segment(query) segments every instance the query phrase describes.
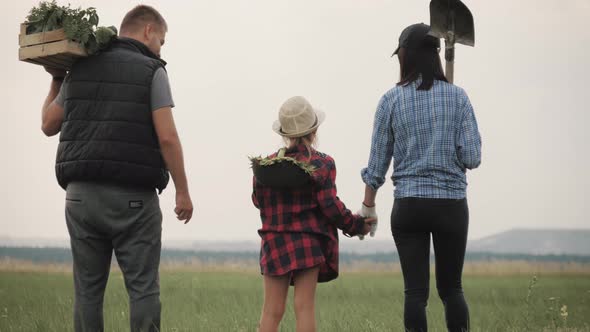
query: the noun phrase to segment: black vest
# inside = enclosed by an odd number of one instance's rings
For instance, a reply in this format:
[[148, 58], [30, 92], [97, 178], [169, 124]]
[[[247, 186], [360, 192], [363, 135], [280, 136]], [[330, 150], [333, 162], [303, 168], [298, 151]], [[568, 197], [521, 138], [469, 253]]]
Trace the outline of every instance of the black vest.
[[162, 157], [152, 119], [151, 100], [151, 87], [154, 74], [157, 69], [165, 66], [165, 62], [159, 59], [144, 44], [131, 39], [123, 38], [115, 41], [111, 48], [97, 55], [82, 59], [74, 65], [68, 76], [64, 107], [65, 111], [61, 131], [56, 163], [56, 174], [60, 186], [65, 189], [68, 183], [75, 181], [105, 182], [134, 187], [156, 188], [161, 192], [166, 186], [169, 180], [169, 175]]

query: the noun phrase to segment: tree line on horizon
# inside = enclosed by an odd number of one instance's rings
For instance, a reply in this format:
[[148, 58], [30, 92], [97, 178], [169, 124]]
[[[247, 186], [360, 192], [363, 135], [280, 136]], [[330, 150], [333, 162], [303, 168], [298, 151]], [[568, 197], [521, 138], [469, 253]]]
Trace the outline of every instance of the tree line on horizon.
[[[169, 249], [163, 249], [161, 255], [161, 262], [177, 262], [179, 263], [197, 260], [204, 263], [218, 263], [248, 261], [256, 261], [259, 257], [259, 253], [254, 251], [239, 251], [234, 252], [228, 251], [200, 251]], [[65, 263], [70, 263], [72, 260], [71, 251], [67, 248], [46, 248], [24, 247], [0, 247], [0, 259], [9, 259], [27, 261], [35, 263], [52, 263], [56, 264]], [[499, 261], [515, 261], [577, 263], [590, 263], [590, 256], [564, 255], [503, 254], [480, 252], [467, 252], [466, 257], [466, 261], [488, 262]], [[385, 253], [381, 253], [359, 254], [347, 252], [340, 252], [340, 260], [343, 264], [361, 261], [376, 263], [396, 263], [399, 261], [398, 256], [395, 252]]]

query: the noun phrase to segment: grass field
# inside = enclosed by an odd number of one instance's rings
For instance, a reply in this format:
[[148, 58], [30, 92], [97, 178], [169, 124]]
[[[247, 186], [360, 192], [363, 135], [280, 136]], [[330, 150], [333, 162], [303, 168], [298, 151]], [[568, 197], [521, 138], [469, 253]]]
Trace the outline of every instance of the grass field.
[[[530, 288], [532, 275], [503, 275], [494, 276], [468, 275], [464, 280], [466, 296], [469, 302], [473, 331], [590, 331], [590, 279], [587, 275], [539, 275], [534, 286]], [[254, 272], [224, 271], [196, 271], [166, 268], [161, 273], [162, 331], [255, 331], [262, 301], [261, 276]], [[403, 282], [400, 274], [395, 272], [347, 272], [335, 281], [318, 286], [317, 306], [318, 331], [402, 331]], [[72, 331], [72, 278], [69, 272], [14, 271], [0, 270], [0, 332], [19, 331]], [[121, 273], [112, 272], [105, 301], [105, 319], [106, 331], [128, 331], [128, 306]], [[435, 291], [431, 291], [428, 313], [429, 331], [445, 331], [443, 308]], [[294, 331], [294, 316], [290, 304], [280, 331]]]

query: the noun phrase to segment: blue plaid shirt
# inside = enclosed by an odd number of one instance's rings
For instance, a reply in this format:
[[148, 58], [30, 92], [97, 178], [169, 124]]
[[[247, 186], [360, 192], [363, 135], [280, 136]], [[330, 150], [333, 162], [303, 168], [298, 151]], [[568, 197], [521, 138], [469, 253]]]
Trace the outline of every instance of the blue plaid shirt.
[[466, 170], [478, 167], [481, 161], [481, 139], [472, 106], [464, 90], [452, 84], [435, 80], [433, 87], [429, 91], [416, 90], [420, 83], [419, 79], [406, 86], [397, 86], [390, 90], [381, 98], [375, 116], [370, 155], [368, 166], [361, 173], [363, 181], [375, 190], [382, 186], [392, 158], [394, 162], [394, 170], [392, 178], [395, 188], [395, 198], [413, 197], [458, 199], [466, 197]]

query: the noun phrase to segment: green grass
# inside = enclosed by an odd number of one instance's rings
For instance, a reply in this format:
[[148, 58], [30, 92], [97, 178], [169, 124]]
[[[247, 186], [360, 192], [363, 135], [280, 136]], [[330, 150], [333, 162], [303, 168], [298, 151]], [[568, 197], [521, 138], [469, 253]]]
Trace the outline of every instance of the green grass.
[[[473, 331], [590, 331], [590, 278], [586, 276], [540, 276], [526, 303], [531, 278], [524, 276], [467, 276], [464, 281], [466, 295], [470, 308]], [[161, 274], [162, 325], [163, 331], [255, 331], [262, 302], [262, 278], [255, 273], [166, 271]], [[319, 286], [317, 298], [318, 331], [403, 331], [402, 311], [403, 307], [403, 282], [400, 274], [386, 273], [343, 273], [338, 280]], [[0, 272], [0, 332], [19, 331], [72, 331], [71, 313], [73, 288], [71, 274], [66, 273], [16, 272]], [[128, 331], [128, 308], [127, 299], [120, 273], [111, 273], [105, 301], [105, 331]], [[433, 284], [428, 309], [429, 331], [445, 331], [443, 309]], [[294, 319], [291, 295], [281, 331], [294, 331]], [[560, 314], [560, 308], [567, 304], [567, 321]]]

